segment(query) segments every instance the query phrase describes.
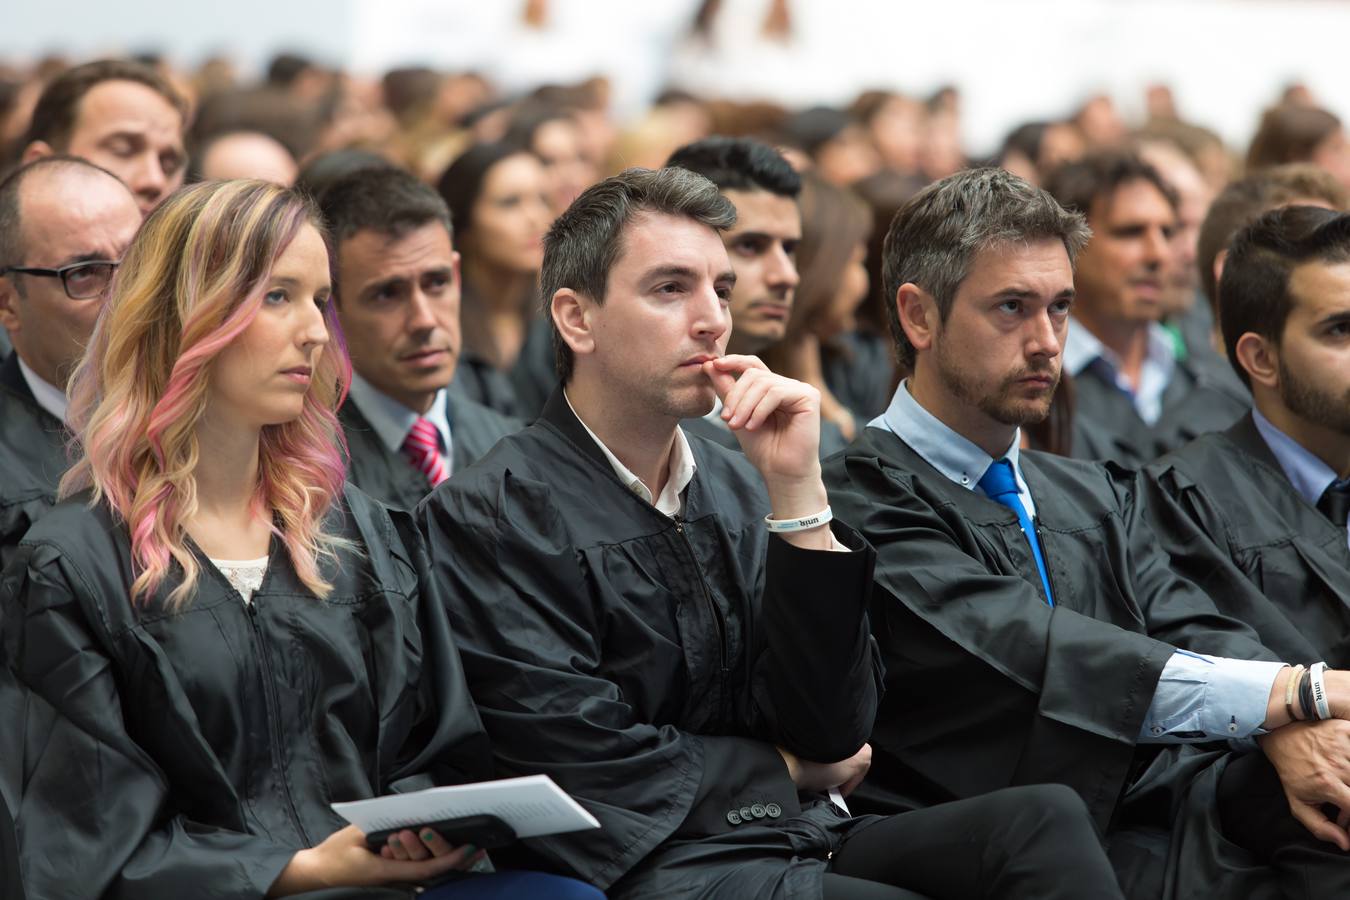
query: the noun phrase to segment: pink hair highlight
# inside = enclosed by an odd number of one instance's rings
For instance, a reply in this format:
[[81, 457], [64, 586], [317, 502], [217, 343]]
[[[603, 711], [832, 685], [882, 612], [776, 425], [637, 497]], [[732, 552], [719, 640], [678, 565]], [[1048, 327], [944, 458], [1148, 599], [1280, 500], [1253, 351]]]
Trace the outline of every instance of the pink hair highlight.
[[[94, 502], [104, 499], [129, 527], [135, 576], [131, 589], [132, 602], [146, 602], [169, 577], [176, 561], [183, 578], [168, 596], [169, 606], [180, 606], [193, 594], [201, 570], [182, 524], [196, 513], [197, 428], [207, 408], [212, 363], [257, 317], [274, 262], [306, 224], [318, 226], [318, 216], [307, 202], [288, 190], [258, 182], [198, 184], [177, 193], [148, 218], [127, 253], [114, 290], [72, 384], [70, 415], [76, 463], [61, 484], [63, 497], [89, 487]], [[325, 532], [322, 523], [341, 493], [345, 479], [345, 444], [335, 412], [350, 384], [351, 368], [332, 305], [324, 313], [331, 340], [317, 361], [313, 381], [298, 419], [263, 429], [259, 446], [259, 476], [253, 507], [282, 540], [301, 582], [322, 599], [332, 590], [320, 573], [319, 559], [346, 542]]]

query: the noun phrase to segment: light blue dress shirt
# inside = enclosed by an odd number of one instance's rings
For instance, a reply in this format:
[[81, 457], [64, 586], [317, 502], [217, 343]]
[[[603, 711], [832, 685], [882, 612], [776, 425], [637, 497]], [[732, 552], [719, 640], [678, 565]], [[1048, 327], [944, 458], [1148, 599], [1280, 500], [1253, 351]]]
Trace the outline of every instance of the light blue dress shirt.
[[[1294, 489], [1314, 507], [1328, 487], [1339, 480], [1336, 472], [1322, 460], [1275, 426], [1255, 407], [1252, 413], [1254, 422], [1259, 432], [1280, 464]], [[1347, 527], [1347, 544], [1350, 545], [1350, 523]]]
[[1063, 369], [1075, 378], [1091, 366], [1095, 368], [1130, 398], [1136, 411], [1145, 423], [1153, 426], [1161, 416], [1163, 394], [1172, 379], [1176, 367], [1175, 346], [1165, 329], [1158, 322], [1149, 325], [1147, 352], [1141, 365], [1139, 385], [1137, 391], [1121, 372], [1121, 359], [1080, 323], [1071, 319], [1062, 353]]
[[[392, 452], [400, 452], [405, 439], [420, 415], [384, 394], [353, 371], [348, 402], [354, 402], [383, 444]], [[440, 449], [448, 475], [452, 471], [453, 441], [446, 400], [446, 389], [441, 389], [436, 395], [430, 409], [425, 416], [436, 428], [440, 441]]]
[[[1139, 734], [1140, 743], [1186, 743], [1223, 739], [1234, 741], [1237, 748], [1251, 749], [1254, 745], [1250, 738], [1263, 732], [1269, 696], [1282, 663], [1217, 658], [1178, 649], [1165, 665]], [[900, 384], [887, 411], [868, 425], [892, 432], [952, 482], [973, 490], [994, 458], [926, 410], [910, 395], [907, 379]], [[1034, 520], [1036, 504], [1020, 470], [1019, 430], [1005, 456], [1013, 465], [1020, 498]]]

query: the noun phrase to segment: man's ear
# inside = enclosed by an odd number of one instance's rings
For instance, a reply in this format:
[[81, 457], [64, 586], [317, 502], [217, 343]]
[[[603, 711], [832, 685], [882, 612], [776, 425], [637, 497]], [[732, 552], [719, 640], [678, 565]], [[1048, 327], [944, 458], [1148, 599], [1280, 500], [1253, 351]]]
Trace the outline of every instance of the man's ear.
[[898, 288], [895, 300], [899, 321], [909, 341], [917, 351], [927, 350], [932, 347], [940, 320], [935, 300], [929, 293], [912, 283], [905, 283]]
[[13, 283], [13, 274], [5, 277], [0, 277], [0, 324], [12, 335], [21, 331], [21, 322], [17, 308], [17, 291]]
[[595, 342], [591, 319], [591, 314], [596, 305], [589, 298], [569, 288], [561, 288], [555, 292], [551, 300], [550, 309], [555, 326], [559, 334], [575, 355], [586, 355], [594, 351]]
[[1236, 342], [1235, 349], [1237, 360], [1248, 375], [1254, 385], [1259, 384], [1273, 391], [1279, 389], [1279, 364], [1277, 348], [1272, 347], [1267, 339], [1253, 332], [1246, 332]]
[[45, 141], [37, 140], [32, 142], [24, 149], [20, 161], [21, 165], [30, 163], [39, 159], [51, 156], [56, 155], [56, 151]]

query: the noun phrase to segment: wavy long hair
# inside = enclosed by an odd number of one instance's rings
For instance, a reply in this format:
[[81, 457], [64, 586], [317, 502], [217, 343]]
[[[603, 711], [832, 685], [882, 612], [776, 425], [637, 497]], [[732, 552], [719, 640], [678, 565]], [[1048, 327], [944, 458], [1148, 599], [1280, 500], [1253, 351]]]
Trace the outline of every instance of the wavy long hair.
[[[71, 382], [69, 415], [74, 464], [61, 483], [61, 497], [92, 488], [93, 503], [106, 501], [129, 529], [135, 572], [130, 601], [144, 603], [167, 580], [176, 561], [183, 577], [168, 597], [170, 607], [179, 608], [193, 595], [200, 568], [188, 544], [184, 523], [197, 511], [195, 470], [199, 459], [197, 428], [207, 408], [214, 360], [257, 316], [274, 263], [306, 223], [324, 232], [318, 212], [307, 199], [288, 189], [256, 180], [196, 184], [175, 194], [148, 217], [126, 253], [109, 300]], [[284, 544], [300, 580], [321, 599], [333, 588], [320, 573], [319, 559], [347, 542], [323, 531], [324, 518], [341, 493], [345, 475], [345, 445], [335, 413], [350, 384], [351, 369], [331, 303], [324, 313], [331, 340], [320, 354], [299, 418], [262, 429], [254, 508]]]

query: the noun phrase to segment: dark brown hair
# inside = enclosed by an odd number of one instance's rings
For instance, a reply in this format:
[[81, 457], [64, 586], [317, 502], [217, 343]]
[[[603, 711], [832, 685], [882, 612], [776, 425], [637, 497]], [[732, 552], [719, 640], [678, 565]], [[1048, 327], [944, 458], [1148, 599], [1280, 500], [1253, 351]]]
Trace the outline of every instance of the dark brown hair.
[[180, 115], [186, 128], [189, 112], [187, 100], [164, 78], [152, 68], [136, 61], [120, 59], [108, 59], [88, 63], [68, 69], [54, 77], [44, 88], [34, 109], [28, 129], [18, 146], [20, 152], [35, 141], [45, 142], [58, 152], [64, 152], [75, 127], [81, 102], [87, 93], [99, 84], [109, 81], [130, 81], [149, 87], [166, 100]]

